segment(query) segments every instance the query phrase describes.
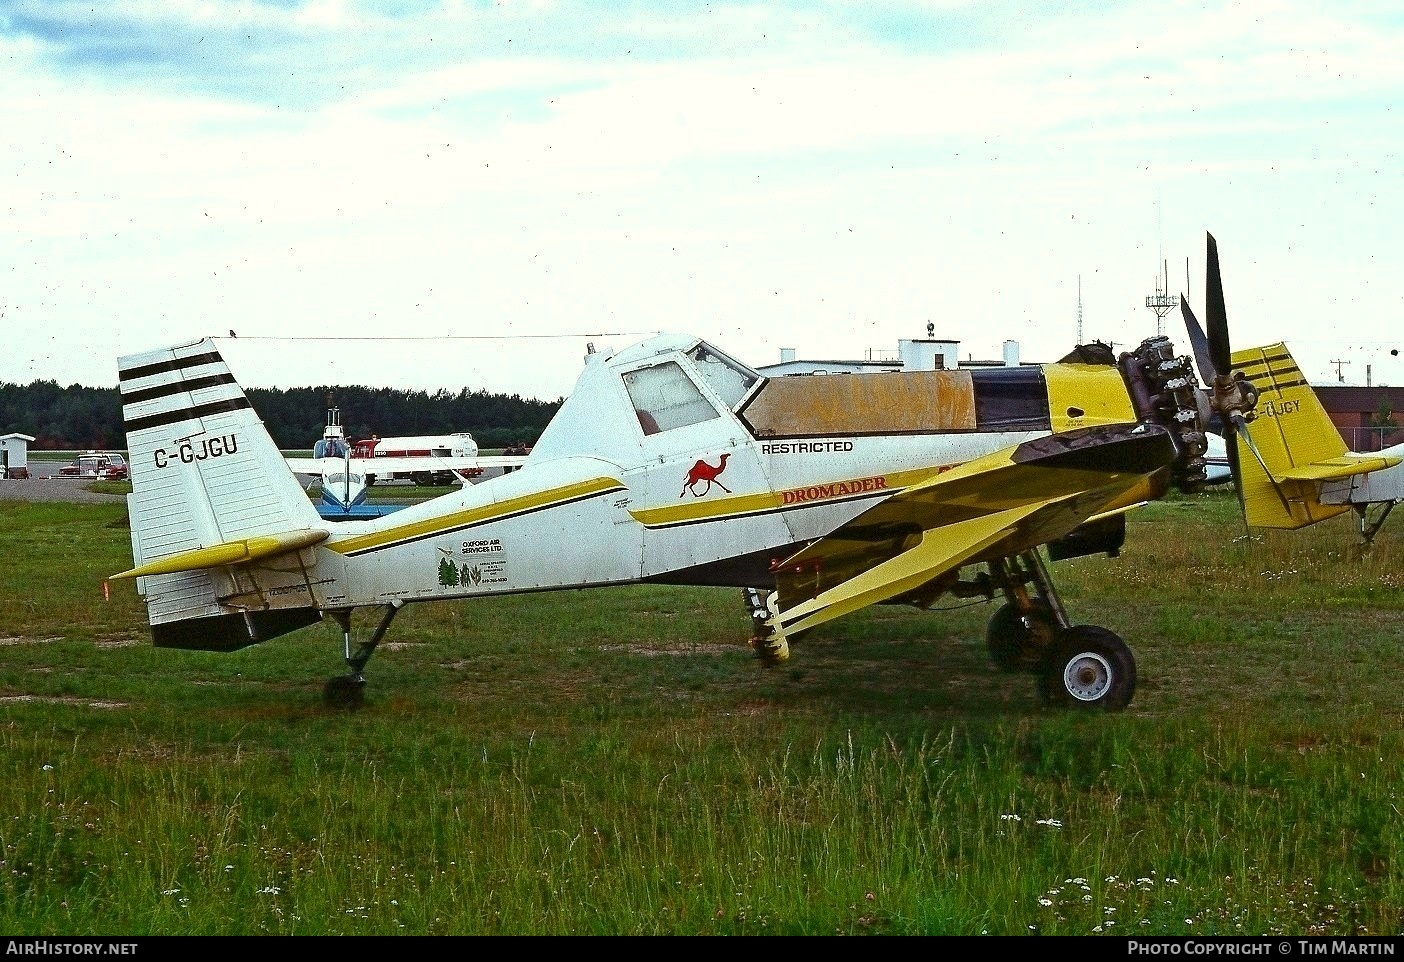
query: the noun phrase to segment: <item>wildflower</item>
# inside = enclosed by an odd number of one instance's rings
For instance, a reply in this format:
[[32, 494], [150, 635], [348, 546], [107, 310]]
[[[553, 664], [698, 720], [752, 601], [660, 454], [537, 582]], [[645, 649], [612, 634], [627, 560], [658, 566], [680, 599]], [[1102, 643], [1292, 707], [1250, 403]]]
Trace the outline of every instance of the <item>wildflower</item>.
[[1000, 816], [1001, 820], [1011, 820], [1016, 822], [1021, 820], [1020, 816], [1016, 814], [1003, 814]]
[[54, 766], [46, 763], [42, 767], [42, 771], [50, 771], [54, 770]]
[[257, 894], [270, 894], [275, 895], [280, 894], [281, 890], [279, 887], [273, 886], [266, 886], [257, 890]]

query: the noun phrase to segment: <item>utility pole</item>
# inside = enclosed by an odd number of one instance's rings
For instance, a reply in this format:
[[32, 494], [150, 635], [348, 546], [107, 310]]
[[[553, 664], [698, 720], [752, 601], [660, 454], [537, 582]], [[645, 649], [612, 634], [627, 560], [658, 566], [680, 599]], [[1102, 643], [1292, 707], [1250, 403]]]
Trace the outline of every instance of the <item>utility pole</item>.
[[1337, 369], [1337, 378], [1338, 382], [1343, 383], [1344, 379], [1342, 368], [1345, 365], [1351, 363], [1351, 362], [1347, 360], [1336, 359], [1329, 362], [1328, 363], [1335, 365]]

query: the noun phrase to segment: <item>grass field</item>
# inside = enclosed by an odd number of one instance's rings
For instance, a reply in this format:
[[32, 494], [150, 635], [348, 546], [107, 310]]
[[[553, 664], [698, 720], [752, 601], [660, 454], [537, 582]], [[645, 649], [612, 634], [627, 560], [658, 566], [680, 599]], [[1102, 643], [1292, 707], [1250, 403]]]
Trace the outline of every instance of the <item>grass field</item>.
[[1361, 555], [1347, 517], [1299, 533], [1244, 532], [1231, 493], [1169, 499], [1133, 513], [1124, 554], [1052, 564], [1072, 618], [1122, 633], [1138, 657], [1139, 689], [1126, 712], [1081, 714], [1043, 707], [1031, 676], [998, 674], [987, 664], [982, 633], [994, 606], [962, 603], [948, 612], [874, 607], [808, 634], [779, 669], [754, 662], [739, 591], [641, 586], [407, 607], [368, 668], [367, 705], [351, 714], [322, 707], [321, 683], [343, 670], [340, 636], [330, 623], [230, 655], [152, 649], [140, 599], [122, 583], [104, 601], [102, 577], [131, 565], [122, 506], [0, 503], [0, 930], [33, 935], [416, 934], [897, 934], [1397, 935], [1404, 933], [1403, 528], [1387, 522], [1371, 552]]

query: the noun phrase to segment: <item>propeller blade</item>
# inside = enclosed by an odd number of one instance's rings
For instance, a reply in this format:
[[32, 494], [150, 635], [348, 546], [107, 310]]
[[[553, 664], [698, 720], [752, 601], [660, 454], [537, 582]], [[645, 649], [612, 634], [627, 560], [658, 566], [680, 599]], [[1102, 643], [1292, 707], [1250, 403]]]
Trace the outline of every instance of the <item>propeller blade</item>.
[[1217, 373], [1227, 375], [1231, 367], [1231, 352], [1227, 324], [1223, 289], [1216, 241], [1212, 234], [1206, 233], [1207, 241], [1206, 302], [1206, 323], [1210, 357]]
[[1201, 381], [1207, 386], [1212, 386], [1217, 372], [1213, 362], [1208, 339], [1183, 294], [1180, 300], [1181, 310]]
[[1226, 450], [1232, 481], [1240, 506], [1240, 515], [1246, 523], [1247, 513], [1237, 440], [1237, 433], [1231, 424], [1225, 423]]

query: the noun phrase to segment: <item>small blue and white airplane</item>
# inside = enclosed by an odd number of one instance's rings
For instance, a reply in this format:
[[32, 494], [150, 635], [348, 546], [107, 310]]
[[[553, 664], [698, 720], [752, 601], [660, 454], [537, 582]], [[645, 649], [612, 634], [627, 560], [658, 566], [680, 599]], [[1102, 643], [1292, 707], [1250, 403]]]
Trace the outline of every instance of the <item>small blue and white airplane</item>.
[[[370, 502], [367, 497], [376, 479], [411, 478], [418, 484], [442, 483], [467, 484], [481, 476], [487, 468], [517, 469], [523, 464], [525, 456], [479, 456], [477, 444], [467, 432], [444, 436], [384, 439], [396, 443], [353, 445], [346, 439], [338, 407], [329, 408], [324, 434], [315, 444], [310, 458], [290, 457], [285, 460], [307, 489], [319, 484], [318, 513], [325, 519], [339, 521], [380, 517], [406, 506], [404, 502]], [[413, 454], [385, 453], [389, 451], [417, 451]]]

